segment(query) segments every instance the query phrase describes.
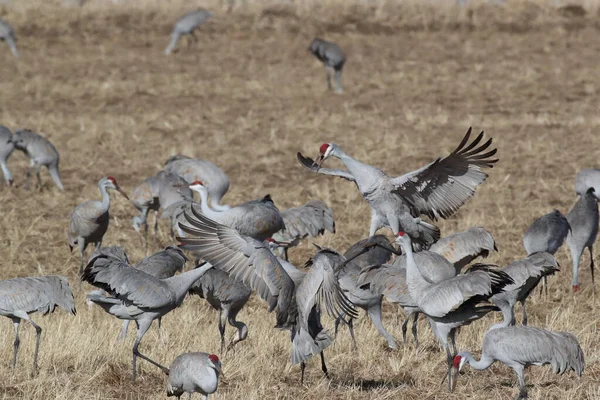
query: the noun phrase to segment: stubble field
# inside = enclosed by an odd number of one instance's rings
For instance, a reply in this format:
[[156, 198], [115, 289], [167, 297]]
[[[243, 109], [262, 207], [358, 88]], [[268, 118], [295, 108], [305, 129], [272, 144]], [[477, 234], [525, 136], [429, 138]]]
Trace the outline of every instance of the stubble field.
[[[0, 122], [13, 130], [24, 126], [45, 134], [60, 150], [64, 192], [59, 192], [44, 172], [42, 191], [24, 191], [25, 156], [15, 153], [9, 161], [18, 187], [0, 187], [0, 279], [62, 273], [77, 288], [78, 255], [69, 253], [66, 230], [71, 209], [84, 200], [98, 198], [97, 180], [112, 174], [127, 192], [143, 179], [158, 172], [166, 158], [177, 153], [208, 159], [225, 169], [233, 184], [224, 201], [232, 205], [270, 193], [280, 209], [301, 205], [312, 197], [324, 200], [334, 211], [338, 233], [318, 238], [313, 242], [342, 251], [368, 234], [370, 211], [352, 183], [307, 173], [296, 161], [297, 150], [314, 157], [322, 142], [335, 142], [349, 154], [395, 175], [410, 171], [455, 148], [469, 126], [494, 138], [500, 160], [473, 200], [440, 226], [444, 235], [479, 224], [494, 234], [499, 250], [489, 260], [502, 266], [525, 255], [521, 237], [531, 220], [556, 208], [566, 213], [575, 201], [573, 179], [579, 169], [598, 166], [600, 55], [598, 2], [586, 1], [587, 16], [563, 15], [543, 2], [511, 1], [504, 9], [475, 2], [465, 10], [428, 1], [365, 3], [302, 0], [293, 5], [265, 5], [250, 1], [228, 13], [217, 3], [203, 3], [217, 15], [198, 30], [199, 42], [187, 48], [184, 39], [173, 56], [163, 56], [173, 21], [196, 4], [147, 0], [118, 4], [92, 0], [82, 8], [65, 8], [53, 2], [24, 1], [1, 8], [0, 15], [14, 25], [22, 57], [13, 59], [4, 45], [0, 46]], [[440, 384], [446, 362], [424, 320], [420, 321], [421, 350], [410, 343], [391, 353], [363, 312], [356, 324], [359, 352], [354, 355], [346, 329], [326, 354], [332, 380], [323, 379], [317, 358], [308, 364], [305, 386], [300, 385], [299, 367], [289, 365], [289, 334], [272, 329], [275, 317], [266, 313], [264, 302], [254, 298], [238, 317], [249, 325], [249, 338], [223, 358], [225, 376], [214, 399], [511, 399], [517, 394], [513, 372], [499, 364], [482, 373], [467, 368], [452, 395]], [[77, 317], [59, 311], [48, 317], [32, 316], [43, 328], [39, 375], [31, 376], [35, 331], [25, 323], [21, 330], [21, 349], [16, 372], [9, 369], [14, 331], [9, 319], [0, 319], [0, 399], [164, 399], [165, 376], [143, 360], [138, 381], [131, 383], [132, 330], [123, 344], [115, 341], [121, 322], [85, 304], [86, 283], [76, 292]], [[600, 399], [600, 343], [598, 311], [600, 304], [591, 284], [587, 254], [582, 263], [582, 291], [571, 294], [570, 256], [562, 248], [557, 255], [563, 270], [551, 280], [549, 297], [534, 295], [529, 304], [530, 325], [575, 333], [587, 357], [583, 378], [553, 375], [550, 367], [529, 369], [530, 399]], [[166, 365], [184, 351], [219, 352], [216, 314], [202, 299], [192, 298], [164, 318], [161, 332], [153, 326], [142, 342], [141, 352]], [[305, 49], [315, 34], [337, 42], [347, 52], [344, 95], [327, 93], [324, 70]], [[118, 195], [112, 195], [111, 225], [103, 243], [124, 246], [133, 262], [146, 255], [130, 223], [136, 209]], [[484, 331], [502, 317], [490, 316], [459, 332], [459, 348], [479, 352]], [[385, 306], [384, 325], [400, 341], [402, 314], [395, 306]], [[295, 265], [302, 265], [313, 250], [309, 241], [291, 253]], [[167, 223], [161, 221], [161, 246], [169, 243]]]

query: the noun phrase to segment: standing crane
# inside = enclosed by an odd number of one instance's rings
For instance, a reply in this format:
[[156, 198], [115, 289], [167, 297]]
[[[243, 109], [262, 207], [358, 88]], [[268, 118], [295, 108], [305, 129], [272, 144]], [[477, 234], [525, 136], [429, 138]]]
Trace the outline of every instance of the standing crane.
[[28, 322], [36, 329], [36, 341], [34, 355], [34, 371], [38, 370], [38, 354], [42, 328], [31, 319], [28, 315], [39, 311], [44, 315], [54, 312], [56, 306], [74, 315], [76, 314], [72, 289], [65, 277], [59, 276], [44, 276], [38, 277], [17, 278], [0, 281], [0, 315], [10, 318], [13, 322], [15, 334], [14, 349], [12, 364], [12, 368], [15, 369], [20, 342], [19, 335], [19, 326], [22, 319]]
[[159, 193], [159, 178], [156, 176], [152, 176], [147, 178], [135, 187], [132, 192], [130, 198], [131, 203], [133, 204], [140, 213], [132, 218], [132, 225], [135, 231], [142, 237], [140, 231], [142, 226], [144, 227], [143, 244], [147, 249], [147, 239], [148, 227], [147, 218], [150, 211], [154, 211], [154, 247], [156, 247], [158, 224], [158, 212], [160, 208], [160, 205], [158, 197]]
[[[172, 277], [178, 272], [182, 272], [188, 259], [182, 251], [181, 249], [173, 246], [167, 246], [165, 249], [154, 254], [139, 261], [134, 267], [159, 279], [164, 279]], [[124, 320], [121, 331], [118, 337], [118, 340], [123, 340], [126, 336], [130, 320]], [[160, 330], [162, 317], [158, 317], [158, 326]], [[127, 263], [129, 262], [126, 258], [122, 260]]]
[[108, 229], [109, 221], [110, 198], [108, 193], [108, 189], [115, 190], [122, 194], [125, 198], [129, 199], [125, 192], [121, 189], [114, 178], [110, 176], [99, 180], [98, 187], [102, 196], [102, 201], [90, 200], [82, 203], [74, 208], [70, 217], [68, 233], [69, 245], [71, 252], [76, 244], [79, 249], [81, 264], [80, 262], [79, 276], [82, 272], [84, 263], [84, 252], [89, 243], [95, 243], [96, 250], [100, 249], [104, 235]]
[[169, 157], [165, 164], [164, 171], [173, 173], [182, 177], [187, 183], [191, 184], [197, 181], [203, 182], [207, 190], [211, 209], [218, 211], [228, 210], [231, 206], [219, 204], [222, 198], [228, 190], [230, 185], [229, 178], [223, 170], [209, 161], [191, 158], [180, 155]]
[[[473, 196], [477, 187], [487, 179], [488, 175], [483, 172], [483, 168], [492, 168], [497, 159], [490, 159], [496, 153], [496, 149], [485, 152], [492, 143], [492, 138], [480, 145], [484, 134], [482, 131], [470, 144], [471, 127], [454, 151], [445, 158], [439, 158], [424, 167], [396, 178], [390, 177], [381, 170], [356, 160], [343, 152], [337, 145], [330, 143], [322, 144], [317, 162], [298, 153], [298, 160], [306, 168], [313, 172], [340, 177], [355, 182], [360, 192], [371, 208], [371, 222], [369, 236], [373, 236], [380, 227], [389, 226], [396, 237], [400, 231], [406, 231], [419, 246], [427, 249], [440, 238], [440, 232], [437, 227], [421, 220], [420, 215], [425, 215], [434, 220], [440, 218], [448, 218]], [[321, 168], [322, 163], [330, 157], [337, 157], [346, 165], [347, 171]]]
[[13, 176], [7, 165], [7, 161], [10, 156], [14, 150], [14, 144], [12, 140], [12, 132], [6, 127], [0, 124], [0, 167], [2, 171], [6, 185], [11, 187], [13, 183]]
[[[417, 264], [409, 235], [400, 231], [397, 241], [406, 255], [407, 273], [407, 283], [409, 294], [416, 304], [429, 319], [430, 325], [436, 337], [446, 350], [448, 366], [447, 375], [451, 386], [450, 375], [453, 358], [456, 354], [455, 335], [458, 328], [481, 318], [495, 308], [488, 306], [477, 306], [480, 302], [484, 301], [498, 293], [506, 286], [514, 282], [505, 272], [495, 270], [488, 265], [478, 264], [473, 265], [465, 274], [458, 275], [438, 282], [433, 282], [428, 277], [429, 273], [421, 265]], [[442, 257], [440, 258], [447, 264], [446, 269], [454, 269], [453, 265]], [[449, 350], [452, 344], [453, 352]]]
[[18, 57], [18, 52], [16, 44], [16, 39], [14, 31], [10, 24], [4, 20], [0, 19], [0, 41], [3, 41], [7, 43], [13, 56]]
[[335, 91], [338, 93], [343, 93], [343, 87], [341, 81], [341, 76], [346, 60], [345, 54], [337, 44], [318, 38], [314, 38], [307, 49], [317, 58], [322, 62], [326, 70], [326, 77], [329, 90], [332, 90], [331, 80], [333, 75], [335, 85]]
[[594, 265], [593, 246], [598, 233], [599, 214], [597, 200], [594, 187], [590, 187], [583, 195], [580, 195], [578, 200], [568, 214], [567, 219], [570, 226], [571, 230], [567, 238], [567, 244], [570, 250], [573, 264], [573, 275], [572, 284], [573, 292], [577, 292], [580, 288], [579, 279], [579, 265], [582, 254], [586, 247], [589, 251], [590, 259], [590, 267], [592, 282], [594, 282]]
[[251, 289], [240, 280], [235, 279], [222, 270], [215, 269], [211, 269], [204, 274], [190, 289], [190, 293], [197, 295], [204, 299], [216, 310], [218, 310], [218, 326], [221, 342], [221, 354], [224, 350], [225, 338], [225, 330], [227, 322], [238, 330], [237, 335], [229, 344], [227, 348], [228, 351], [233, 348], [239, 342], [245, 340], [248, 334], [248, 327], [242, 322], [236, 320], [237, 315], [247, 303], [251, 294]]
[[490, 367], [496, 360], [509, 367], [517, 374], [520, 390], [516, 400], [528, 398], [524, 374], [524, 369], [529, 366], [551, 364], [554, 373], [561, 374], [573, 370], [579, 377], [583, 372], [585, 364], [583, 352], [575, 336], [567, 332], [553, 332], [537, 328], [521, 326], [512, 326], [488, 330], [484, 337], [481, 357], [478, 361], [468, 352], [462, 352], [454, 357], [451, 378], [451, 388], [454, 389], [461, 370], [467, 362], [476, 370], [484, 370]]
[[12, 140], [16, 149], [25, 153], [30, 158], [30, 165], [27, 172], [25, 188], [29, 189], [29, 183], [32, 171], [36, 169], [37, 184], [40, 188], [42, 185], [40, 175], [40, 170], [42, 166], [46, 167], [55, 183], [60, 190], [65, 190], [61, 182], [59, 172], [59, 165], [60, 157], [58, 152], [54, 145], [48, 140], [39, 134], [27, 129], [22, 130], [17, 130], [13, 135]]
[[136, 378], [136, 365], [138, 356], [156, 366], [168, 375], [168, 369], [139, 352], [138, 348], [141, 340], [155, 319], [159, 318], [181, 305], [190, 287], [212, 266], [208, 264], [196, 269], [164, 279], [159, 279], [147, 273], [132, 267], [121, 260], [99, 252], [90, 259], [80, 279], [107, 292], [107, 295], [96, 291], [87, 295], [88, 300], [100, 306], [108, 313], [120, 319], [127, 320], [135, 320], [137, 327], [136, 339], [133, 348], [132, 375], [134, 382]]
[[197, 39], [193, 32], [198, 26], [206, 22], [212, 15], [212, 13], [202, 8], [196, 10], [188, 13], [181, 17], [174, 25], [171, 35], [171, 40], [168, 46], [165, 50], [165, 55], [169, 55], [175, 47], [180, 37], [184, 35], [190, 35], [196, 43]]
[[222, 365], [217, 355], [200, 352], [188, 352], [180, 355], [174, 360], [169, 369], [168, 377], [167, 392], [168, 397], [175, 396], [179, 399], [182, 394], [187, 392], [190, 399], [192, 393], [200, 392], [203, 400], [208, 400], [208, 395], [216, 392], [220, 375], [222, 375]]

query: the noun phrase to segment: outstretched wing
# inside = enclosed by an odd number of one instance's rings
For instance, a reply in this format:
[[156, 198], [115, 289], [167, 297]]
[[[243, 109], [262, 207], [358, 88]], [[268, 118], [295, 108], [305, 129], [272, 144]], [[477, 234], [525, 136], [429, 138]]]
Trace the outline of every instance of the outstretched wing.
[[389, 302], [398, 304], [404, 307], [416, 307], [416, 304], [409, 294], [406, 279], [406, 269], [394, 267], [393, 265], [384, 264], [382, 265], [374, 265], [363, 269], [357, 281], [357, 285], [362, 288], [368, 286], [371, 291], [379, 295], [384, 295]]
[[326, 175], [336, 176], [350, 181], [355, 182], [355, 178], [350, 172], [336, 169], [321, 168], [317, 168], [316, 164], [313, 159], [308, 157], [304, 157], [299, 151], [297, 154], [297, 158], [301, 165], [305, 168], [313, 172]]
[[469, 264], [478, 257], [486, 258], [490, 252], [497, 250], [494, 239], [490, 232], [481, 227], [473, 227], [465, 231], [452, 234], [442, 238], [431, 246], [429, 251], [434, 252], [441, 255], [455, 266], [458, 272], [465, 266]]
[[319, 200], [311, 200], [302, 206], [288, 209], [280, 213], [285, 225], [285, 228], [274, 234], [273, 238], [278, 241], [292, 241], [302, 239], [308, 236], [315, 237], [327, 231], [335, 234], [335, 223], [332, 210], [323, 202]]
[[480, 146], [484, 133], [482, 132], [469, 144], [471, 129], [470, 127], [464, 138], [455, 150], [445, 158], [440, 158], [420, 169], [391, 180], [394, 187], [392, 191], [403, 199], [412, 210], [413, 214], [426, 215], [434, 220], [440, 218], [448, 218], [473, 196], [476, 188], [486, 180], [488, 175], [481, 170], [485, 168], [491, 168], [499, 160], [489, 158], [496, 154], [496, 149], [485, 152], [493, 142], [491, 138]]

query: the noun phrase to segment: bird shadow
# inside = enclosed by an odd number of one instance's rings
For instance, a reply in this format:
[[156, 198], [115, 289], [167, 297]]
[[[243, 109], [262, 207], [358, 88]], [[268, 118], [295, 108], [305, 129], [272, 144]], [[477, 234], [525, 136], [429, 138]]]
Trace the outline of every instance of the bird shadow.
[[371, 391], [381, 389], [394, 389], [405, 386], [415, 386], [415, 379], [409, 374], [404, 373], [396, 376], [390, 379], [363, 379], [359, 378], [349, 379], [332, 379], [331, 383], [341, 388], [343, 387], [347, 388], [349, 387], [356, 388], [362, 391]]

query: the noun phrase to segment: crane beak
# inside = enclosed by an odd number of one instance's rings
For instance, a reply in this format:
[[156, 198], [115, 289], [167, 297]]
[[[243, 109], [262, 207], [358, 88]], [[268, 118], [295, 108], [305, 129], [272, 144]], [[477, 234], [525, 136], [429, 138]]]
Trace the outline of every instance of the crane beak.
[[322, 165], [325, 160], [325, 157], [321, 154], [319, 154], [315, 161], [316, 167], [316, 172], [318, 172]]
[[450, 376], [450, 392], [453, 392], [455, 388], [459, 375], [460, 372], [459, 369], [453, 366], [451, 369]]
[[130, 200], [127, 194], [118, 186], [117, 185], [116, 190], [120, 193], [128, 200]]
[[221, 378], [225, 378], [225, 374], [222, 371], [221, 365], [219, 364], [217, 364], [213, 363], [213, 366], [214, 364], [216, 370], [219, 374]]

